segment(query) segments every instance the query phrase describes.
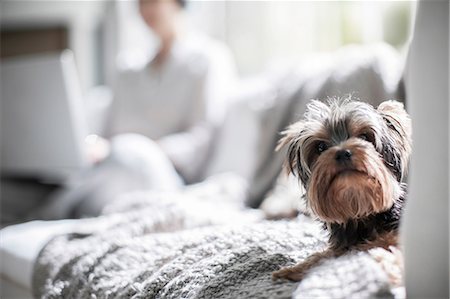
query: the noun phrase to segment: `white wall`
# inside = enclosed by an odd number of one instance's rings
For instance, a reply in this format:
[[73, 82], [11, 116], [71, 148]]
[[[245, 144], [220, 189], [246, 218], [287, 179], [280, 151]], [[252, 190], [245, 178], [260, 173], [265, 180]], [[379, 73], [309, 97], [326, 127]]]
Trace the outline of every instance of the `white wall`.
[[69, 43], [69, 47], [74, 51], [82, 85], [85, 90], [92, 86], [95, 80], [95, 71], [96, 63], [93, 48], [95, 45], [94, 32], [98, 25], [103, 19], [105, 1], [43, 1], [39, 0], [17, 1], [8, 0], [10, 1], [2, 1], [1, 6], [0, 14], [2, 26], [18, 28], [36, 28], [57, 25], [64, 25], [68, 27]]
[[[235, 56], [240, 73], [245, 76], [259, 73], [271, 68], [277, 68], [299, 63], [307, 56], [318, 51], [333, 51], [347, 43], [371, 43], [386, 40], [388, 36], [407, 35], [407, 29], [399, 33], [400, 28], [407, 27], [408, 21], [399, 17], [403, 16], [407, 18], [413, 2], [357, 1], [346, 2], [276, 1], [189, 1], [186, 10], [186, 27], [205, 33], [226, 43], [231, 49]], [[139, 16], [132, 8], [134, 1], [117, 2], [117, 8], [119, 12], [119, 23], [122, 23], [124, 30], [119, 30], [119, 35], [126, 33], [126, 38], [119, 38], [119, 50], [141, 43], [145, 48], [145, 34], [139, 24]], [[130, 55], [133, 59], [138, 55]]]
[[[277, 68], [298, 63], [308, 55], [317, 51], [331, 51], [348, 42], [357, 42], [368, 43], [384, 40], [385, 31], [394, 32], [402, 27], [396, 23], [387, 28], [383, 22], [388, 15], [396, 11], [408, 10], [410, 2], [330, 2], [274, 1], [189, 1], [186, 10], [187, 25], [223, 41], [229, 45], [236, 58], [239, 71], [243, 75], [254, 75], [271, 68]], [[2, 1], [1, 18], [3, 24], [18, 26], [42, 26], [50, 24], [66, 24], [69, 28], [69, 44], [75, 53], [84, 90], [94, 85], [96, 73], [101, 72], [107, 84], [112, 84], [116, 63], [129, 62], [142, 56], [145, 60], [144, 52], [151, 47], [152, 41], [136, 10], [136, 0], [106, 1], [64, 1], [32, 0], [18, 1], [9, 0]], [[103, 53], [102, 69], [98, 70], [98, 62], [93, 49], [96, 45], [95, 31], [102, 21], [105, 37]], [[398, 21], [398, 16], [394, 14], [393, 21]]]
[[413, 153], [409, 183], [409, 193], [402, 230], [405, 256], [407, 298], [449, 298], [449, 190], [450, 180], [449, 171], [450, 167], [449, 154], [450, 129], [449, 124], [450, 109], [449, 100], [449, 2], [444, 0], [421, 1], [418, 6], [413, 40], [409, 52], [406, 80], [408, 106], [413, 122]]

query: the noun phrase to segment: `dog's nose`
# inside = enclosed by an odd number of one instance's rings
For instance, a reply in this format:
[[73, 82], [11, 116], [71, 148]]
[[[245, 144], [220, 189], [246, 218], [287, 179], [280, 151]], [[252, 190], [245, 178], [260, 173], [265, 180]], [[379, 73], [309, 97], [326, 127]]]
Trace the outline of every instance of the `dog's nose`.
[[352, 152], [350, 150], [346, 149], [345, 150], [341, 150], [337, 151], [335, 157], [336, 161], [341, 162], [350, 161], [352, 156]]

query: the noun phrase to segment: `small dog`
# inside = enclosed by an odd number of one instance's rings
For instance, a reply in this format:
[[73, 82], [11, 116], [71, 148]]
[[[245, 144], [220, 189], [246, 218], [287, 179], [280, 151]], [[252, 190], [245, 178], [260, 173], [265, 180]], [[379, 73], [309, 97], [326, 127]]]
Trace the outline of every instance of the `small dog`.
[[329, 99], [327, 104], [316, 100], [311, 101], [307, 106], [304, 119], [292, 125], [284, 132], [277, 149], [287, 146], [287, 170], [298, 177], [306, 191], [304, 195], [309, 212], [322, 222], [329, 233], [329, 246], [325, 251], [313, 254], [303, 262], [291, 267], [283, 268], [273, 273], [273, 279], [283, 278], [299, 282], [310, 269], [326, 258], [340, 256], [352, 250], [367, 250], [377, 247], [388, 249], [398, 245], [398, 228], [404, 201], [406, 186], [402, 181], [407, 171], [411, 150], [411, 121], [402, 104], [395, 101], [387, 101], [380, 104], [376, 110], [368, 104], [348, 98], [341, 99]]

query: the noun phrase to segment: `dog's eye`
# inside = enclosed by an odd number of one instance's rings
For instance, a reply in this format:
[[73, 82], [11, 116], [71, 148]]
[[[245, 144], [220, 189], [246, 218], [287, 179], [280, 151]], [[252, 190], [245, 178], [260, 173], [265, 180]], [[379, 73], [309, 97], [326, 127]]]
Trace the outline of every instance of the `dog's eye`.
[[317, 152], [320, 154], [328, 149], [328, 144], [323, 141], [321, 141], [317, 143]]
[[370, 133], [364, 133], [359, 135], [358, 134], [358, 138], [360, 138], [360, 139], [368, 142], [374, 144], [372, 145], [376, 146], [374, 135]]
[[368, 134], [365, 133], [361, 134], [357, 137], [365, 141], [368, 141], [369, 137], [368, 138]]

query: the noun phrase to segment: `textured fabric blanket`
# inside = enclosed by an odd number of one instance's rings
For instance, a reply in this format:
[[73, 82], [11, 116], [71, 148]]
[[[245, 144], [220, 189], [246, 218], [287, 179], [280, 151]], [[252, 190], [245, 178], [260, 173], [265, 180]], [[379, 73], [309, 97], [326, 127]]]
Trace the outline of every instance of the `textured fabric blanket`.
[[[292, 298], [344, 298], [395, 297], [396, 293], [389, 281], [389, 274], [395, 267], [394, 263], [389, 264], [391, 254], [381, 249], [375, 254], [356, 252], [334, 259], [330, 259], [312, 270], [301, 283], [271, 280], [271, 272], [282, 266], [292, 264], [304, 259], [310, 254], [325, 247], [326, 237], [318, 224], [303, 215], [292, 221], [264, 221], [259, 212], [242, 209], [237, 199], [244, 186], [235, 183], [226, 185], [209, 184], [209, 188], [191, 188], [179, 194], [135, 193], [110, 206], [100, 218], [81, 220], [77, 231], [54, 238], [41, 252], [35, 266], [33, 281], [34, 295], [38, 298]], [[384, 266], [379, 263], [380, 257], [384, 260]]]

